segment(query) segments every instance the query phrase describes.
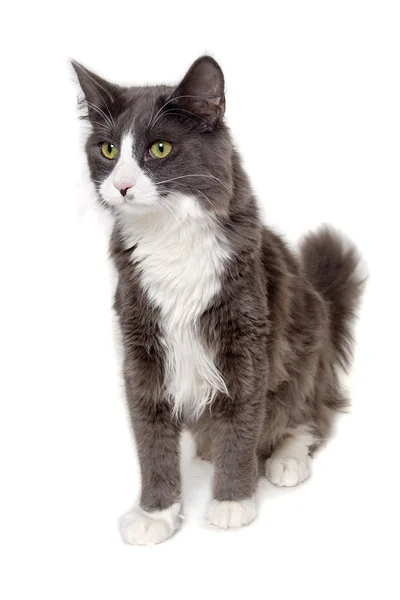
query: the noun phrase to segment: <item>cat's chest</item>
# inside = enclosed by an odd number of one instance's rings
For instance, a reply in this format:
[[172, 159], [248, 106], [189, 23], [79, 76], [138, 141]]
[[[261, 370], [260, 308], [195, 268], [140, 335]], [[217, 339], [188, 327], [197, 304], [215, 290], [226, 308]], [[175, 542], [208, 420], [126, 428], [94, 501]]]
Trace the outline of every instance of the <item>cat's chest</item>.
[[175, 235], [165, 236], [161, 239], [153, 236], [140, 240], [132, 254], [132, 258], [140, 272], [140, 280], [150, 299], [160, 310], [168, 325], [182, 326], [196, 320], [207, 307], [210, 301], [220, 290], [223, 268], [224, 250], [213, 234], [208, 231], [200, 231], [198, 235], [185, 231], [175, 231]]
[[209, 225], [188, 223], [186, 227], [177, 228], [162, 235], [148, 235], [139, 239], [131, 257], [139, 272], [139, 279], [150, 301], [159, 308], [161, 332], [165, 355], [165, 386], [175, 412], [185, 412], [193, 415], [200, 414], [206, 404], [211, 401], [218, 391], [226, 391], [222, 377], [215, 365], [215, 349], [207, 347], [199, 329], [199, 319], [221, 289], [221, 280], [226, 263], [227, 255], [226, 247], [217, 234]]

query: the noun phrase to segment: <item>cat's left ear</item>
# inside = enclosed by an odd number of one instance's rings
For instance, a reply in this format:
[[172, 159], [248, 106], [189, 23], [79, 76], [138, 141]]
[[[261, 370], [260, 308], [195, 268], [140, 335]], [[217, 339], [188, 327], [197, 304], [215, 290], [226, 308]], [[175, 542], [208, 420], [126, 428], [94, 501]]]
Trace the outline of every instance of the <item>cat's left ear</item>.
[[209, 130], [222, 120], [225, 110], [225, 88], [223, 72], [217, 62], [209, 56], [203, 56], [196, 60], [190, 68], [182, 81], [178, 86], [172, 95], [173, 105], [198, 117], [200, 126]]
[[70, 61], [75, 71], [86, 102], [89, 120], [93, 122], [106, 119], [110, 112], [112, 106], [117, 100], [120, 87], [107, 81], [89, 70], [79, 63], [75, 61]]

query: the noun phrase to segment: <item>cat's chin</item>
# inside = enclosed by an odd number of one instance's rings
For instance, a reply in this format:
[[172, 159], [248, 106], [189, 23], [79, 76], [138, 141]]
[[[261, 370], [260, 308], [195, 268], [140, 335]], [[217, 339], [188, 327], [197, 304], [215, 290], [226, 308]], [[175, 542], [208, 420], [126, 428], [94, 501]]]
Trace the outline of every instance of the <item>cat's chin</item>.
[[140, 217], [151, 216], [156, 214], [160, 212], [159, 209], [156, 205], [133, 200], [128, 203], [118, 206], [117, 211], [121, 217]]
[[158, 212], [158, 208], [156, 204], [142, 201], [134, 198], [116, 202], [114, 201], [110, 202], [102, 198], [100, 203], [105, 207], [111, 209], [113, 213], [118, 215], [122, 217], [129, 217], [149, 215], [153, 214]]

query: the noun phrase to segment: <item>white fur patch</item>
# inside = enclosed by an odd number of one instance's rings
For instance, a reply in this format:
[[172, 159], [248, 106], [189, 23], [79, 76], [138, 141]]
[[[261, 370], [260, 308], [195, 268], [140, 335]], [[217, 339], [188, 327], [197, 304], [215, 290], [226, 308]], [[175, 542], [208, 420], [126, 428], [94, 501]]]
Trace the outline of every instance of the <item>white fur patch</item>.
[[161, 543], [172, 535], [180, 525], [180, 503], [176, 503], [167, 509], [159, 511], [149, 512], [145, 511], [138, 507], [124, 515], [120, 521], [120, 532], [123, 539], [126, 543], [136, 545], [153, 545]]
[[266, 462], [265, 467], [265, 473], [267, 478], [275, 485], [285, 487], [293, 487], [305, 481], [310, 475], [311, 458], [309, 456], [309, 448], [315, 440], [306, 427], [302, 427], [297, 430], [294, 436], [287, 439], [273, 454]]
[[199, 330], [199, 318], [220, 290], [220, 277], [223, 271], [225, 262], [229, 255], [226, 243], [213, 220], [191, 196], [175, 193], [163, 199], [159, 210], [126, 218], [123, 222], [128, 247], [136, 245], [131, 258], [140, 268], [142, 283], [150, 299], [160, 310], [164, 345], [166, 354], [165, 367], [165, 384], [173, 405], [175, 415], [183, 412], [193, 417], [198, 416], [219, 391], [227, 393], [224, 381], [214, 363], [213, 350], [205, 346]]
[[253, 497], [239, 501], [222, 501], [212, 500], [209, 504], [207, 511], [206, 518], [208, 523], [217, 527], [225, 529], [232, 528], [239, 528], [250, 523], [255, 518], [257, 513], [255, 499]]
[[293, 487], [305, 481], [309, 476], [310, 471], [309, 468], [309, 456], [304, 461], [300, 461], [294, 458], [284, 458], [272, 457], [266, 461], [266, 476], [270, 482], [279, 487]]
[[[147, 210], [157, 204], [158, 200], [158, 195], [157, 188], [151, 180], [141, 168], [133, 156], [133, 151], [134, 139], [131, 133], [128, 133], [123, 136], [115, 164], [114, 168], [110, 174], [100, 185], [99, 191], [103, 199], [106, 203], [119, 211], [123, 215], [130, 215], [141, 210]], [[125, 197], [121, 196], [119, 189], [123, 187], [130, 187]]]

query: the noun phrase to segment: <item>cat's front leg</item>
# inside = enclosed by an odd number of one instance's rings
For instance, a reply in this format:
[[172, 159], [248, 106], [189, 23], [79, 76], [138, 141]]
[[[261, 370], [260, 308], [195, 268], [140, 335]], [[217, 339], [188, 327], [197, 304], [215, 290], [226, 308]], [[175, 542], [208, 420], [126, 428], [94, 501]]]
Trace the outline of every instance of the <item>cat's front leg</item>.
[[215, 469], [213, 488], [213, 500], [209, 503], [206, 516], [208, 523], [223, 529], [241, 527], [251, 522], [256, 517], [256, 508], [255, 495], [258, 477], [258, 461], [256, 452], [263, 407], [260, 392], [252, 396], [246, 396], [226, 398], [219, 398], [216, 408], [213, 412], [212, 430], [213, 434], [213, 461]]
[[142, 363], [140, 376], [135, 377], [140, 371], [131, 367], [125, 368], [125, 379], [127, 396], [138, 453], [141, 475], [141, 492], [139, 504], [131, 511], [121, 518], [120, 529], [123, 539], [128, 543], [138, 545], [151, 545], [160, 543], [171, 536], [180, 525], [181, 497], [180, 455], [180, 424], [171, 417], [170, 406], [162, 396], [157, 375], [148, 364], [146, 369]]

